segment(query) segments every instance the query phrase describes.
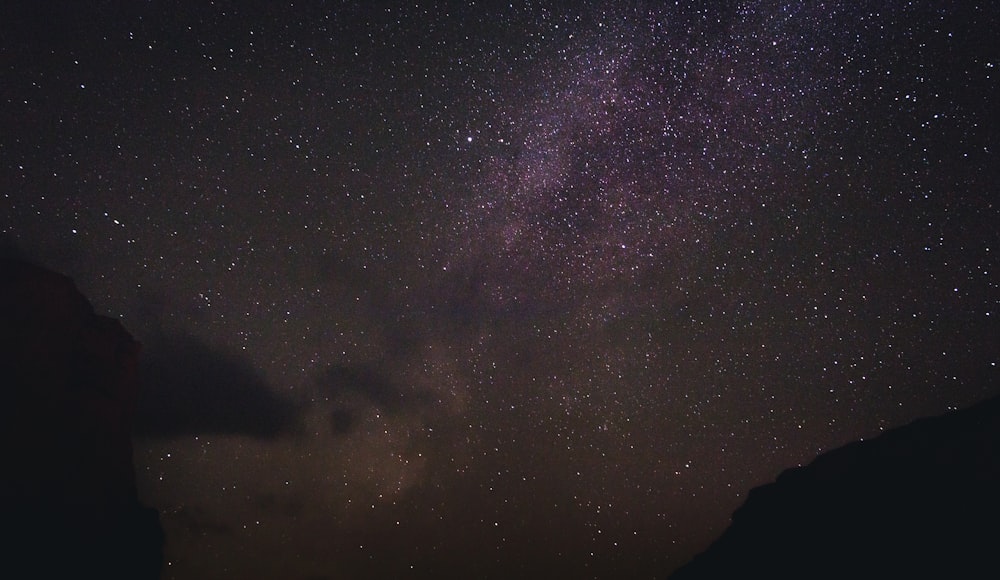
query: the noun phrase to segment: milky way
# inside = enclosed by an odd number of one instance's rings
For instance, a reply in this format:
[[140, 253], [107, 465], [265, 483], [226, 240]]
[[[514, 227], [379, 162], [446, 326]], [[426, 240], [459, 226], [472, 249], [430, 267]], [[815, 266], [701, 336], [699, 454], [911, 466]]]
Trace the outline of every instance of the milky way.
[[811, 157], [821, 145], [828, 154], [840, 148], [838, 130], [823, 127], [832, 118], [854, 114], [852, 98], [858, 98], [857, 73], [844, 65], [869, 50], [858, 34], [836, 33], [846, 22], [836, 8], [775, 6], [761, 12], [742, 10], [727, 15], [727, 24], [679, 11], [663, 13], [634, 9], [602, 14], [596, 21], [575, 16], [575, 32], [556, 44], [553, 54], [527, 66], [527, 84], [497, 79], [492, 119], [480, 122], [490, 130], [469, 135], [468, 147], [490, 147], [471, 186], [472, 196], [460, 206], [461, 250], [454, 260], [468, 272], [485, 302], [501, 307], [540, 302], [579, 303], [590, 292], [627, 292], [632, 282], [665, 270], [683, 278], [686, 261], [712, 240], [713, 229], [737, 230], [773, 201], [773, 213], [805, 186]]
[[998, 219], [996, 146], [997, 8], [986, 4], [762, 2], [719, 8], [709, 3], [622, 3], [280, 7], [271, 3], [220, 2], [169, 7], [154, 1], [125, 9], [16, 2], [1, 16], [0, 212], [4, 249], [70, 274], [99, 311], [118, 317], [144, 344], [146, 383], [135, 443], [142, 495], [162, 512], [168, 535], [168, 578], [566, 577], [643, 578], [668, 574], [717, 536], [750, 488], [831, 448], [919, 417], [978, 401], [997, 392]]

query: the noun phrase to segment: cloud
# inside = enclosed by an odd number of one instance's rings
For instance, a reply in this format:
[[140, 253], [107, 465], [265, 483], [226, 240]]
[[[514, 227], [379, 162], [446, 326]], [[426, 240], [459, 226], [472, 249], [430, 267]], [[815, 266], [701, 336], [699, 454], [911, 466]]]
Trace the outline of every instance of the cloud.
[[232, 536], [234, 532], [233, 526], [214, 517], [203, 508], [195, 506], [184, 506], [164, 512], [164, 518], [173, 522], [193, 535], [204, 536], [210, 534]]
[[240, 434], [263, 438], [272, 438], [293, 428], [298, 422], [302, 407], [294, 400], [279, 394], [265, 382], [260, 372], [247, 361], [188, 334], [161, 334], [144, 348], [141, 359], [142, 386], [135, 428], [137, 434], [145, 436], [175, 436], [193, 434]]
[[331, 427], [335, 435], [345, 435], [351, 432], [357, 423], [357, 419], [355, 415], [355, 411], [345, 406], [339, 405], [331, 409], [329, 418]]
[[260, 495], [255, 499], [255, 507], [263, 511], [295, 518], [302, 516], [306, 510], [306, 503], [303, 498], [295, 495], [279, 494], [272, 492], [268, 492]]
[[395, 379], [387, 370], [382, 370], [374, 364], [362, 364], [354, 365], [332, 364], [322, 372], [317, 381], [322, 393], [333, 401], [334, 405], [330, 413], [330, 423], [335, 434], [341, 435], [351, 433], [357, 422], [357, 414], [365, 408], [376, 407], [388, 414], [396, 414], [409, 410], [422, 408], [433, 403], [434, 399], [431, 393]]
[[334, 395], [349, 393], [354, 393], [388, 412], [393, 412], [406, 405], [408, 397], [401, 388], [393, 383], [387, 376], [370, 365], [341, 365], [335, 364], [328, 367], [321, 377], [320, 384]]
[[0, 259], [9, 260], [22, 260], [27, 261], [28, 259], [24, 252], [12, 235], [6, 232], [0, 232]]

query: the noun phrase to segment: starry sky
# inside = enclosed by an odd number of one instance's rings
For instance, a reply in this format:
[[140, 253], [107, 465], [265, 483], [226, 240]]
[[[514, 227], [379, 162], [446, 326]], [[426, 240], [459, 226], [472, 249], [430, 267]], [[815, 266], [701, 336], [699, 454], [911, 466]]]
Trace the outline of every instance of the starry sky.
[[840, 444], [1000, 394], [1000, 171], [997, 121], [1000, 9], [990, 2], [450, 2], [17, 2], [0, 6], [0, 238], [4, 250], [71, 275], [98, 312], [117, 317], [144, 344], [144, 390], [136, 422], [135, 458], [141, 499], [159, 509], [168, 537], [165, 579], [536, 578], [652, 578], [670, 573], [720, 534], [749, 489]]

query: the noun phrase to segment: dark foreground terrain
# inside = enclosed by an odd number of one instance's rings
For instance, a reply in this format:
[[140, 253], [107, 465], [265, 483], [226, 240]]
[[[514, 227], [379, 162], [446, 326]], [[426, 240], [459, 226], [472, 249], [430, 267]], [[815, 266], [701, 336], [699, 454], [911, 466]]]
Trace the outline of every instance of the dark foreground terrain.
[[5, 534], [0, 550], [0, 578], [92, 578], [141, 580], [159, 578], [162, 559], [163, 536], [156, 511], [143, 506], [137, 498], [131, 441], [132, 417], [138, 389], [137, 366], [140, 347], [116, 320], [97, 315], [69, 278], [20, 261], [0, 260], [0, 387], [4, 401], [0, 409], [2, 467], [0, 471], [1, 519]]
[[967, 409], [917, 421], [867, 441], [856, 442], [824, 454], [807, 466], [783, 472], [775, 482], [752, 490], [746, 502], [733, 514], [731, 527], [701, 555], [669, 577], [673, 580], [734, 578], [1000, 578], [1000, 398], [994, 398]]

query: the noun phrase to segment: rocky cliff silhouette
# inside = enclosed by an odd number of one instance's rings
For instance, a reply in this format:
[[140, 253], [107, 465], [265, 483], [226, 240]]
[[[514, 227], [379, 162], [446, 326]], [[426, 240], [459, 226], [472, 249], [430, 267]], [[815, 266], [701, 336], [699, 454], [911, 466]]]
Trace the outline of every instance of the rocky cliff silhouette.
[[872, 440], [853, 443], [820, 456], [812, 464], [783, 472], [775, 482], [752, 490], [744, 504], [733, 514], [731, 526], [705, 552], [670, 576], [671, 580], [737, 578], [1000, 578], [1000, 397], [970, 408], [918, 421], [887, 432]]
[[4, 529], [0, 552], [0, 578], [95, 578], [141, 580], [159, 578], [162, 560], [163, 536], [157, 512], [140, 504], [137, 496], [131, 444], [132, 418], [138, 390], [137, 368], [140, 346], [116, 320], [97, 315], [69, 278], [21, 261], [0, 260], [0, 386], [4, 400], [0, 408], [2, 439], [0, 479], [0, 524]]

